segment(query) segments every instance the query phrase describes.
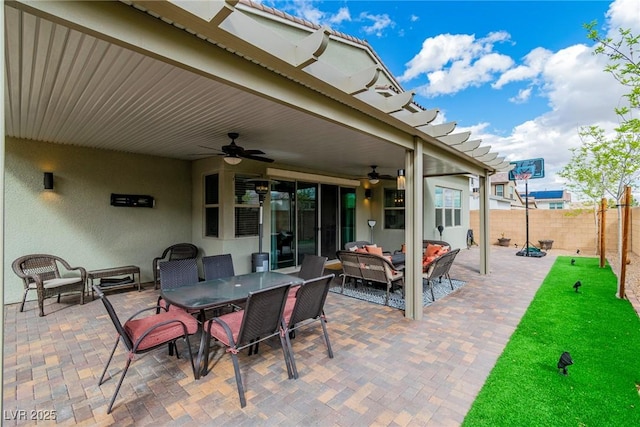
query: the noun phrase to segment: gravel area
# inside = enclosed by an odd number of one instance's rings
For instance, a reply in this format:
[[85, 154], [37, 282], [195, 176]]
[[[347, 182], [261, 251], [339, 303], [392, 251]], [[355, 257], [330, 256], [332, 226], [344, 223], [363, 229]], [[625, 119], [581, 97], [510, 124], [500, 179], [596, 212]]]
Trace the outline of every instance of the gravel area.
[[[625, 272], [626, 294], [634, 293], [637, 299], [640, 299], [640, 257], [634, 253], [629, 253], [628, 258], [629, 262], [626, 266]], [[619, 277], [620, 271], [620, 264], [618, 254], [615, 252], [607, 252], [606, 257], [615, 274]], [[637, 306], [635, 310], [639, 310]]]

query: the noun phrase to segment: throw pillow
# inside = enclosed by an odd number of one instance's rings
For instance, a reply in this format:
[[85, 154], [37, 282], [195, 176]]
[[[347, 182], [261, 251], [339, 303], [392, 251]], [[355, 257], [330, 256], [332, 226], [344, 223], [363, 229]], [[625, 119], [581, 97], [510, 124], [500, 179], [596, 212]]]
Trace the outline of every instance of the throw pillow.
[[442, 247], [441, 245], [433, 244], [428, 244], [425, 254], [425, 256], [430, 257], [435, 256], [436, 254]]
[[373, 254], [382, 256], [383, 254], [382, 249], [381, 247], [377, 247], [377, 245], [366, 245], [365, 247], [367, 252]]

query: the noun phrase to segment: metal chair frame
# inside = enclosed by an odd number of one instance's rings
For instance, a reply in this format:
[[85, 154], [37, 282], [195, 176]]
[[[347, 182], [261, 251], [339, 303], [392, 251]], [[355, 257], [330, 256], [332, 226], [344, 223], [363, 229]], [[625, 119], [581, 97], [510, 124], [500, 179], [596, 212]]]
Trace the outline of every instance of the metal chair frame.
[[[220, 342], [227, 347], [227, 352], [231, 354], [239, 398], [242, 407], [247, 406], [237, 354], [243, 349], [252, 347], [258, 343], [275, 336], [279, 336], [289, 378], [294, 378], [294, 368], [291, 356], [291, 345], [288, 336], [281, 331], [283, 313], [288, 293], [291, 285], [287, 284], [250, 293], [246, 302], [244, 310], [223, 315], [204, 322], [204, 333]], [[234, 317], [242, 316], [242, 320], [238, 330], [234, 331], [224, 319], [230, 320]], [[220, 337], [212, 335], [212, 327], [214, 323], [220, 325], [226, 336]], [[210, 340], [206, 338], [205, 363], [205, 375], [208, 368], [208, 359]]]
[[[112, 350], [98, 383], [99, 386], [105, 382], [104, 378], [114, 354], [121, 340], [128, 352], [125, 366], [109, 404], [107, 413], [111, 413], [112, 408], [125, 376], [135, 355], [149, 352], [169, 343], [175, 343], [178, 339], [182, 338], [188, 351], [194, 377], [196, 377], [196, 370], [190, 345], [188, 335], [195, 333], [198, 327], [196, 321], [190, 315], [180, 312], [174, 312], [170, 316], [166, 316], [171, 312], [166, 311], [161, 314], [155, 314], [159, 321], [148, 328], [134, 341], [127, 331], [125, 327], [128, 323], [136, 318], [141, 313], [152, 310], [156, 310], [157, 307], [148, 307], [133, 314], [123, 325], [120, 321], [111, 303], [98, 285], [93, 285], [94, 290], [102, 301], [108, 313], [110, 318], [118, 333], [115, 344]], [[158, 342], [152, 346], [141, 349], [139, 347], [149, 338], [155, 333], [161, 329], [174, 324], [181, 326], [182, 334], [165, 336], [163, 340]]]
[[[324, 338], [327, 348], [328, 354], [330, 358], [334, 357], [326, 325], [327, 321], [324, 311], [324, 307], [331, 283], [336, 274], [330, 274], [308, 280], [298, 287], [295, 297], [295, 301], [292, 309], [290, 313], [285, 312], [283, 319], [283, 331], [287, 336], [299, 329], [308, 326], [314, 322], [319, 321], [322, 327]], [[292, 349], [290, 349], [294, 378], [298, 378], [298, 373]]]

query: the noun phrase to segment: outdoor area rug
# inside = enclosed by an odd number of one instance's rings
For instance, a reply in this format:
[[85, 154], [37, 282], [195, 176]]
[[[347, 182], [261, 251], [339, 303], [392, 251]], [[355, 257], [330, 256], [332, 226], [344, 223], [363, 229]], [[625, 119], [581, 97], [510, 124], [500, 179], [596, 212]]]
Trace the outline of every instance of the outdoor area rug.
[[[377, 304], [385, 305], [386, 290], [381, 287], [364, 286], [361, 282], [354, 288], [355, 281], [352, 281], [345, 284], [344, 295]], [[452, 290], [448, 280], [443, 278], [441, 284], [437, 279], [433, 284], [434, 293], [436, 301], [442, 298], [465, 285], [466, 282], [458, 280], [452, 279], [454, 289]], [[403, 310], [405, 309], [405, 302], [400, 289], [390, 293], [389, 300], [389, 306]], [[423, 306], [427, 306], [433, 303], [431, 296], [431, 292], [425, 280], [423, 284]], [[341, 278], [335, 280], [329, 292], [341, 294]]]

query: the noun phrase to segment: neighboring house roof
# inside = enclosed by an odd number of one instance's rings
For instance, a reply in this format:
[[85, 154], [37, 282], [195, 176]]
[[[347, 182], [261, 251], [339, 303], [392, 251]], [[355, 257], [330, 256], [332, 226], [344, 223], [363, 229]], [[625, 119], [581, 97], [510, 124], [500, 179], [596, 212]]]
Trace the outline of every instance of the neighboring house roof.
[[557, 199], [561, 200], [563, 199], [564, 191], [562, 190], [551, 190], [547, 191], [535, 191], [529, 192], [529, 196], [534, 198], [538, 200], [545, 199]]

